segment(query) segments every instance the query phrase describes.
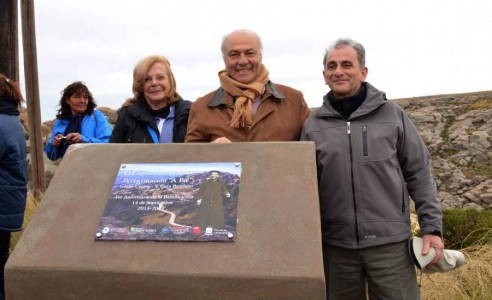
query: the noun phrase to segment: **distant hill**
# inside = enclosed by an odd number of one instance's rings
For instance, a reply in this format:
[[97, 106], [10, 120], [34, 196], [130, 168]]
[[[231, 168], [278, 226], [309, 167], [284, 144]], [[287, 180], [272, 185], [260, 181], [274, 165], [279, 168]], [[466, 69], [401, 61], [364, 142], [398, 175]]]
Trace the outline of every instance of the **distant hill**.
[[[403, 107], [414, 123], [419, 133], [425, 142], [433, 158], [433, 173], [443, 207], [474, 208], [492, 208], [492, 91], [443, 95], [396, 99], [391, 100]], [[107, 116], [110, 123], [114, 124], [116, 120], [116, 110], [104, 107], [98, 108]], [[43, 135], [45, 139], [49, 138], [53, 120], [43, 123]], [[56, 165], [48, 162], [47, 173], [48, 181], [56, 169]], [[21, 118], [27, 129], [27, 115], [23, 114]]]

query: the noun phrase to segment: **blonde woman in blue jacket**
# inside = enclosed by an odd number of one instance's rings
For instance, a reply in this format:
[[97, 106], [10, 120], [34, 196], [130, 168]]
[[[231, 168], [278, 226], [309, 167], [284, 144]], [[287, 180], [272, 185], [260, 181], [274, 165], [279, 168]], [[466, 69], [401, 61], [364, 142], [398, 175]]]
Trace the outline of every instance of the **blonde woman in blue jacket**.
[[108, 143], [110, 137], [112, 132], [112, 128], [104, 115], [99, 111], [95, 109], [96, 105], [93, 96], [87, 87], [83, 82], [77, 81], [66, 87], [62, 92], [62, 96], [59, 104], [60, 108], [53, 128], [51, 137], [45, 148], [45, 153], [50, 160], [56, 160], [63, 157], [70, 144], [78, 143]]

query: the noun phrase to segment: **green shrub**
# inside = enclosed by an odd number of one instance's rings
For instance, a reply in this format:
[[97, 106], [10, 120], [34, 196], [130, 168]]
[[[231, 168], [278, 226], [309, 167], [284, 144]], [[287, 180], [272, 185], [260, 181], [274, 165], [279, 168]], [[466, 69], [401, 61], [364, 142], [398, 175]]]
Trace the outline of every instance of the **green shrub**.
[[487, 244], [492, 243], [492, 210], [489, 209], [480, 211], [475, 209], [447, 209], [443, 211], [443, 236], [446, 248], [456, 249], [460, 249], [479, 244]]

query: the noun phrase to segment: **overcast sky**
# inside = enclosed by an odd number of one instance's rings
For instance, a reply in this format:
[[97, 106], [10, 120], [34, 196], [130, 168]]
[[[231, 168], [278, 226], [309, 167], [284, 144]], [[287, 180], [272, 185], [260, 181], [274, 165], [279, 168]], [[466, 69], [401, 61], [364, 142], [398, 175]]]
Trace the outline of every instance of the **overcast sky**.
[[322, 78], [322, 60], [325, 49], [339, 37], [349, 37], [362, 43], [366, 49], [366, 64], [369, 70], [367, 81], [386, 93], [389, 99], [440, 94], [492, 90], [492, 1], [430, 0], [397, 1], [393, 0], [368, 1], [364, 0], [323, 1], [299, 0], [270, 1], [266, 0], [233, 1], [229, 0], [145, 0], [137, 1], [115, 0], [37, 0], [35, 4], [37, 51], [42, 121], [53, 119], [56, 113], [61, 90], [74, 81], [83, 80], [92, 92], [98, 105], [117, 109], [131, 93], [133, 66], [147, 55], [158, 54], [167, 56], [176, 77], [178, 91], [184, 99], [193, 100], [219, 87], [218, 71], [224, 68], [220, 50], [222, 36], [236, 29], [245, 28], [258, 32], [263, 42], [263, 62], [270, 72], [270, 79], [274, 82], [286, 84], [302, 91], [309, 106], [319, 106], [328, 90]]

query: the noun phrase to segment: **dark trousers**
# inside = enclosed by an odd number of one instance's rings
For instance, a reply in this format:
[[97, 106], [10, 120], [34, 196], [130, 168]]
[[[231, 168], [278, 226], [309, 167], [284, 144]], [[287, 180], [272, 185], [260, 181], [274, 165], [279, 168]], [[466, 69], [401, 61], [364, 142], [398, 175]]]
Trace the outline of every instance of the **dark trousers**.
[[408, 252], [407, 241], [362, 249], [351, 249], [329, 246], [323, 246], [323, 255], [328, 299], [367, 299], [367, 295], [372, 299], [409, 299], [413, 300], [420, 299], [420, 292], [417, 283], [416, 271]]
[[4, 280], [4, 271], [5, 265], [9, 257], [10, 240], [11, 234], [10, 232], [0, 232], [0, 262], [1, 266], [0, 279], [0, 300], [1, 300], [5, 299]]

